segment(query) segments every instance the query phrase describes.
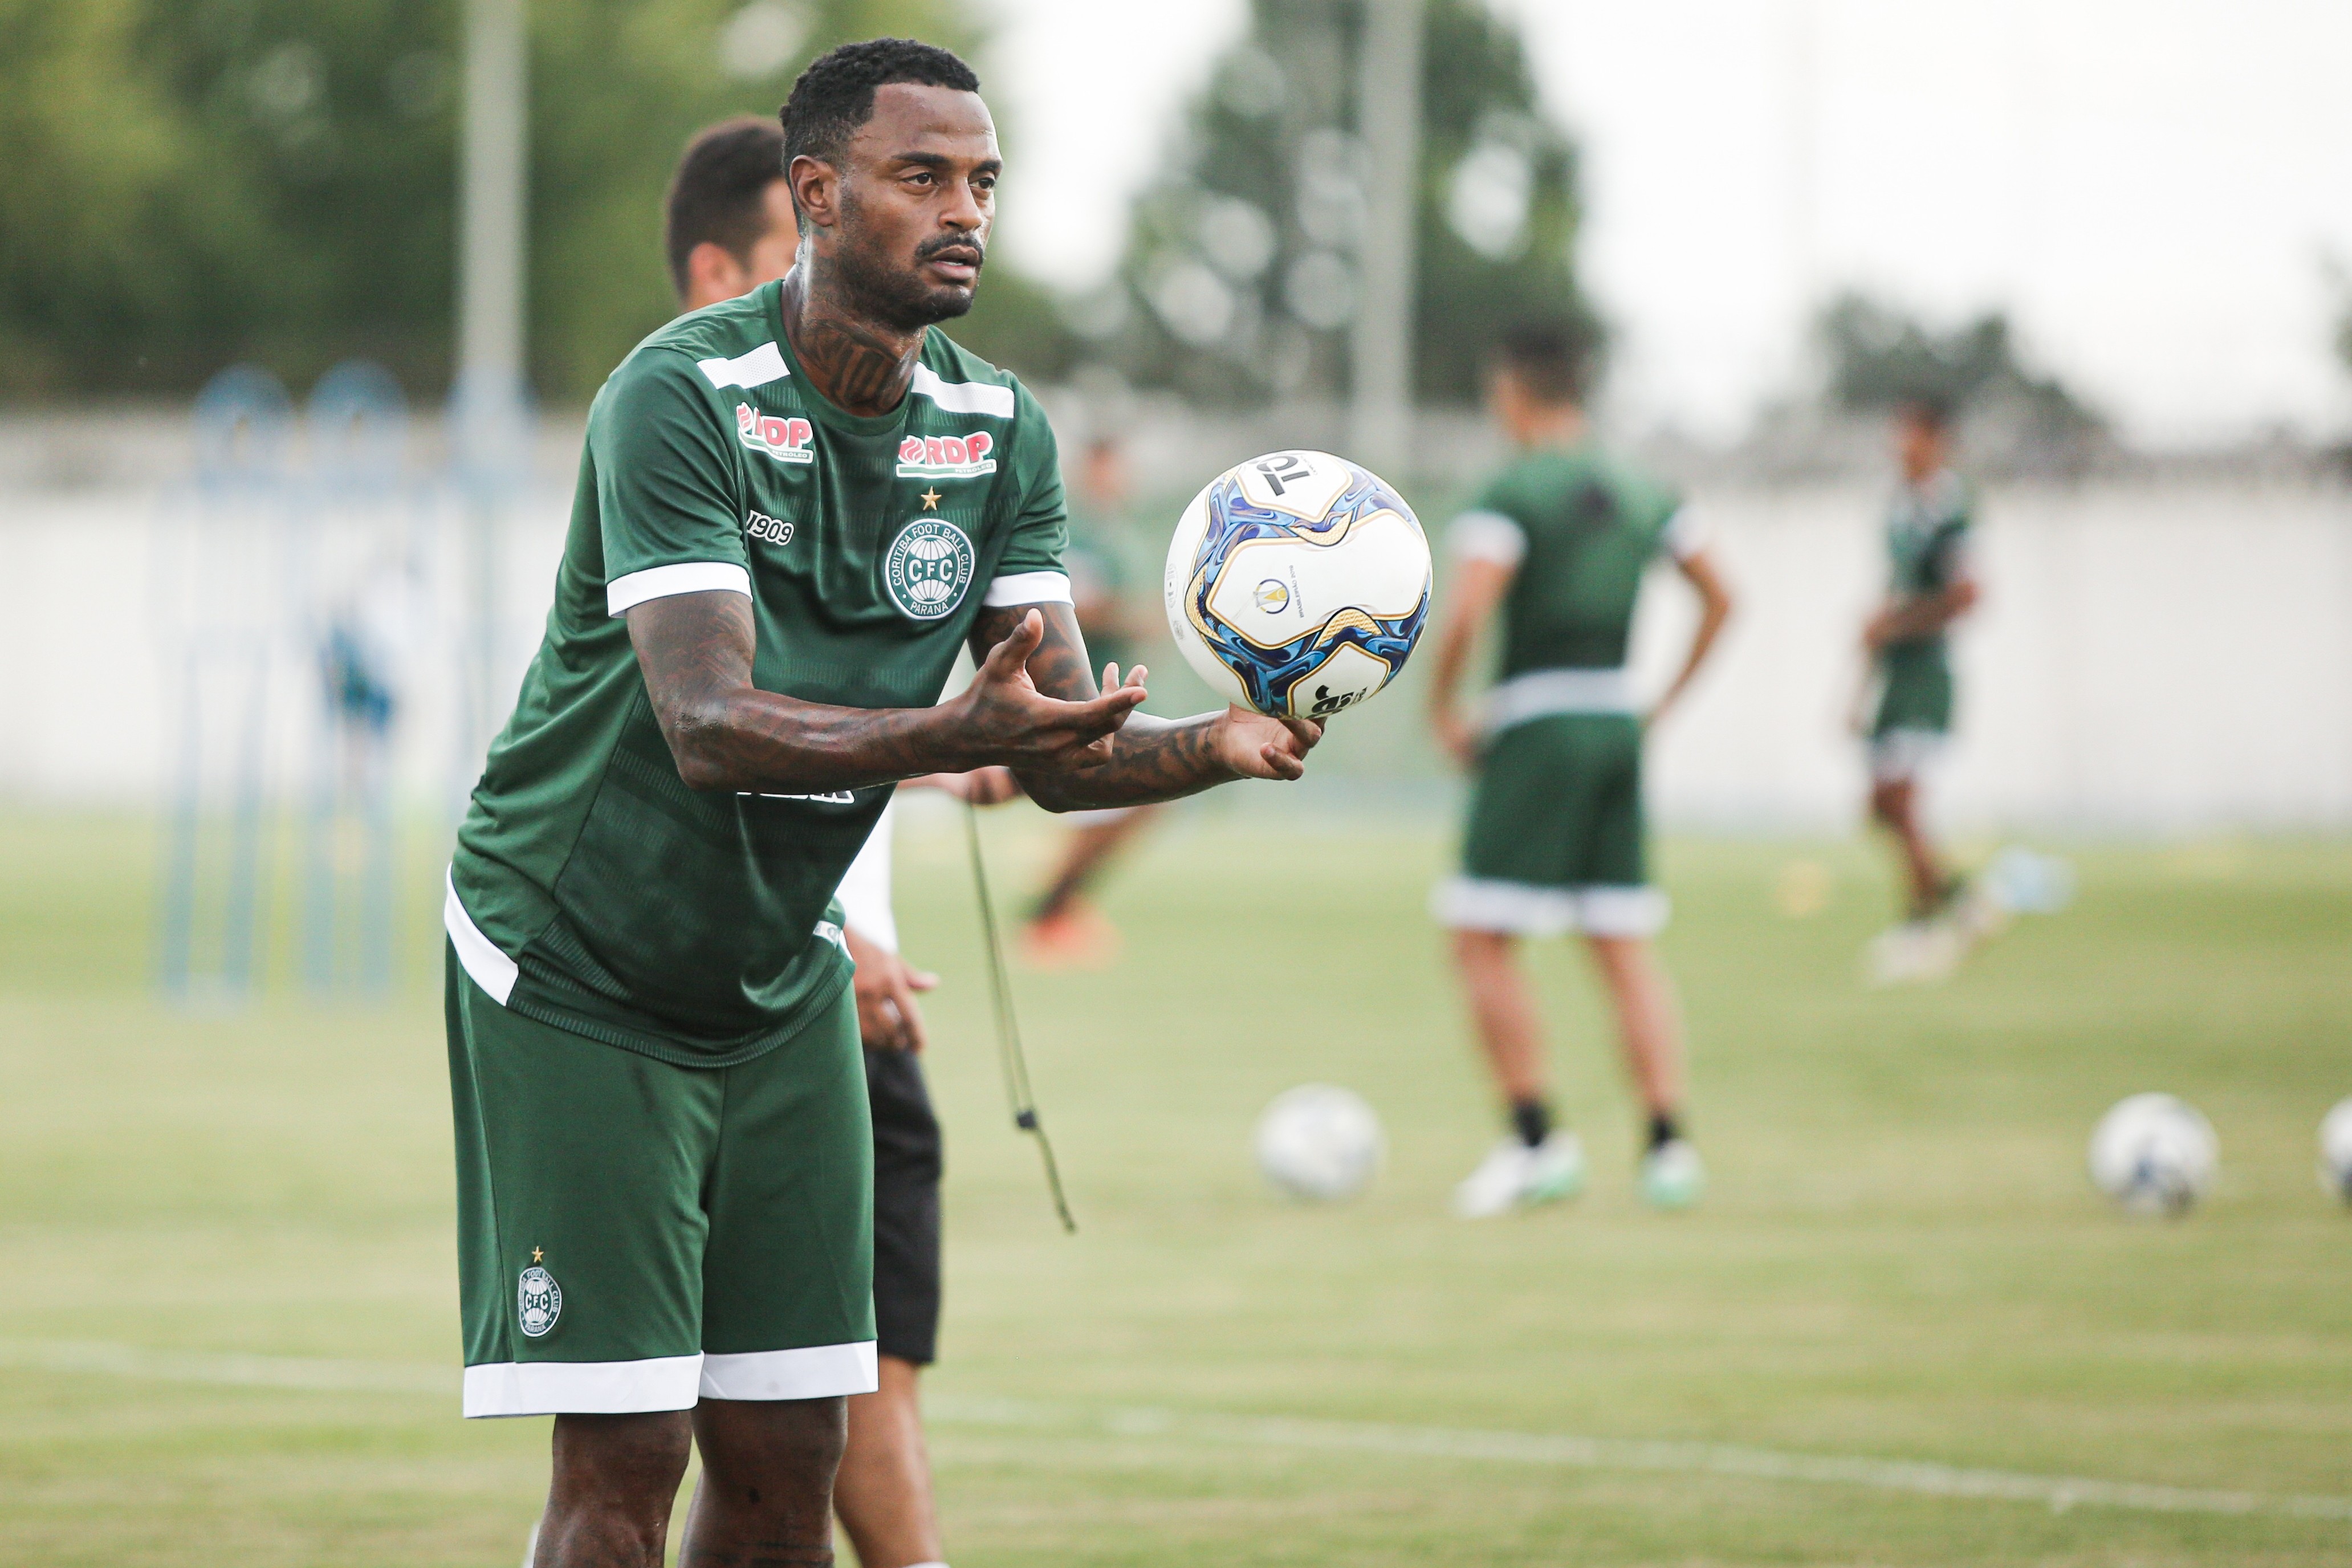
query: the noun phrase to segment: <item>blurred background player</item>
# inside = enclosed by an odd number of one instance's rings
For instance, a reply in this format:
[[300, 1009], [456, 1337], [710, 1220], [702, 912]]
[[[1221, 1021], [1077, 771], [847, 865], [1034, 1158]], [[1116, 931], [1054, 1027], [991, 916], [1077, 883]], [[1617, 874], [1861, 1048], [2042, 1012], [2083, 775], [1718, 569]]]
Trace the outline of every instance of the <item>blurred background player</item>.
[[1966, 557], [1972, 497], [1950, 464], [1951, 410], [1941, 402], [1921, 399], [1907, 402], [1895, 416], [1894, 434], [1901, 477], [1885, 522], [1889, 575], [1886, 596], [1863, 627], [1862, 643], [1869, 666], [1866, 707], [1871, 816], [1894, 837], [1906, 893], [1906, 919], [1875, 944], [1873, 959], [1881, 979], [1927, 978], [1949, 968], [1964, 944], [1960, 879], [1951, 874], [1927, 835], [1920, 795], [1923, 778], [1947, 746], [1956, 695], [1948, 643], [1948, 628], [1976, 603], [1979, 592]]
[[[900, 955], [891, 894], [893, 804], [885, 812], [839, 886], [846, 946], [856, 967], [854, 983], [874, 1132], [874, 1293], [877, 1342], [877, 1389], [849, 1400], [847, 1441], [835, 1487], [835, 1507], [864, 1568], [941, 1568], [943, 1552], [919, 1409], [919, 1373], [934, 1360], [940, 1309], [942, 1141], [919, 1058], [928, 1040], [917, 994], [935, 988], [938, 977], [911, 967]], [[978, 805], [999, 803], [1018, 792], [1009, 770], [987, 768], [968, 775], [933, 775], [907, 784], [934, 786]]]
[[[1704, 1166], [1682, 1133], [1683, 1041], [1677, 1002], [1650, 943], [1667, 919], [1666, 897], [1649, 882], [1641, 786], [1643, 732], [1680, 697], [1712, 648], [1731, 608], [1730, 595], [1689, 514], [1672, 493], [1596, 447], [1580, 403], [1588, 355], [1580, 335], [1566, 326], [1533, 322], [1505, 334], [1489, 379], [1489, 409], [1519, 455], [1449, 530], [1456, 564], [1437, 634], [1430, 716], [1440, 743], [1476, 776], [1460, 873], [1436, 888], [1433, 913], [1454, 932], [1453, 952], [1484, 1052], [1508, 1104], [1511, 1132], [1455, 1190], [1455, 1211], [1470, 1218], [1574, 1196], [1584, 1182], [1585, 1157], [1576, 1134], [1556, 1124], [1549, 1103], [1541, 1020], [1516, 952], [1518, 938], [1580, 932], [1613, 1003], [1627, 1062], [1650, 1119], [1639, 1184], [1650, 1203], [1676, 1207], [1697, 1200]], [[1633, 614], [1647, 566], [1663, 551], [1698, 593], [1702, 612], [1681, 670], [1644, 716], [1637, 708], [1625, 664]], [[1473, 644], [1499, 612], [1499, 662], [1480, 727], [1463, 717], [1455, 698]]]
[[[1071, 580], [1074, 609], [1093, 663], [1133, 666], [1146, 617], [1130, 605], [1123, 549], [1129, 501], [1129, 479], [1123, 449], [1114, 437], [1097, 434], [1087, 447], [1070, 517], [1070, 535], [1064, 559]], [[1071, 828], [1055, 867], [1032, 909], [1023, 933], [1024, 956], [1034, 967], [1050, 968], [1099, 967], [1116, 958], [1119, 943], [1117, 930], [1085, 894], [1113, 856], [1151, 821], [1159, 808], [1141, 806], [1069, 814]]]

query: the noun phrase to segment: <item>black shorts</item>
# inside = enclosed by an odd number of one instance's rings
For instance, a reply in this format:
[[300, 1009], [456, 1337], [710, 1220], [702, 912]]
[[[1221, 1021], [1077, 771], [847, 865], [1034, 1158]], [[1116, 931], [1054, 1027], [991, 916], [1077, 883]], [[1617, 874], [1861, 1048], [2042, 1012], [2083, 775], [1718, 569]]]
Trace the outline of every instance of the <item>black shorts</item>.
[[944, 1147], [917, 1055], [908, 1051], [868, 1049], [865, 1053], [875, 1151], [873, 1289], [878, 1353], [926, 1366], [934, 1361], [940, 1309], [940, 1187]]

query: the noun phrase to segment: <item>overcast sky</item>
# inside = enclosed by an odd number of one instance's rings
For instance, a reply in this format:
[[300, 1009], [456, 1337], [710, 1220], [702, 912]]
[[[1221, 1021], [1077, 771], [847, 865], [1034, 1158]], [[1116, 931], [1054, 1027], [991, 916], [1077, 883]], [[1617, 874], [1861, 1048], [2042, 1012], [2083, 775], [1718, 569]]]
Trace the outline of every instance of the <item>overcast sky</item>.
[[[1585, 152], [1584, 276], [1622, 336], [1612, 397], [1625, 414], [1722, 432], [1794, 375], [1807, 302], [1854, 282], [1943, 319], [1997, 305], [2010, 309], [2029, 351], [2145, 439], [2179, 443], [2240, 434], [2279, 421], [2335, 431], [2352, 422], [2352, 383], [2326, 354], [2331, 300], [2322, 258], [2332, 252], [2352, 269], [2352, 0], [1496, 0], [1524, 23], [1549, 108], [1576, 132]], [[1243, 0], [1150, 5], [1095, 0], [992, 0], [1002, 23], [989, 90], [1015, 141], [1002, 242], [1026, 267], [1068, 285], [1098, 280], [1117, 256], [1129, 193], [1150, 173], [1179, 104], [1244, 25]]]

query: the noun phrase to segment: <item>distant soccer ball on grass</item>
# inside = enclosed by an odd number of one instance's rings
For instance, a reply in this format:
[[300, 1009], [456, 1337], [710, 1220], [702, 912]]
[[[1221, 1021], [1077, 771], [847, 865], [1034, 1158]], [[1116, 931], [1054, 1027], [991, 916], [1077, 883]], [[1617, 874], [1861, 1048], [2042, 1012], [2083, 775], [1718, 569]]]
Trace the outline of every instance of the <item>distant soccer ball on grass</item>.
[[2170, 1094], [2150, 1092], [2129, 1096], [2110, 1109], [2095, 1128], [2089, 1149], [2089, 1169], [2095, 1184], [2128, 1211], [2142, 1214], [2181, 1214], [2210, 1192], [2218, 1168], [2218, 1143], [2210, 1124], [2199, 1111]]
[[2339, 1199], [2352, 1205], [2352, 1096], [2337, 1102], [2322, 1122], [2319, 1135], [2319, 1176], [2323, 1186]]
[[1271, 1102], [1257, 1122], [1254, 1141], [1257, 1164], [1268, 1180], [1287, 1196], [1307, 1200], [1335, 1201], [1355, 1197], [1367, 1187], [1382, 1164], [1386, 1145], [1377, 1113], [1360, 1095], [1339, 1086], [1310, 1083], [1288, 1089]]
[[1396, 676], [1417, 643], [1429, 611], [1432, 576], [1429, 545], [1412, 511], [1386, 482], [1353, 463], [1321, 452], [1297, 450], [1271, 453], [1232, 468], [1207, 485], [1185, 509], [1171, 541], [1164, 578], [1165, 608], [1173, 639], [1190, 665], [1225, 700], [1276, 716], [1327, 718], [1370, 698]]

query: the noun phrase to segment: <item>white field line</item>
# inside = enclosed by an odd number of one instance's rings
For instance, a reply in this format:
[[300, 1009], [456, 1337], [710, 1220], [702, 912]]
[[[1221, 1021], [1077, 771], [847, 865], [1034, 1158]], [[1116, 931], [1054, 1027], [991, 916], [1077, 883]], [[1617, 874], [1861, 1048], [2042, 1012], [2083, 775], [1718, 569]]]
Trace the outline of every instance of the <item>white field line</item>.
[[[1722, 1475], [1754, 1479], [1841, 1485], [1927, 1496], [2033, 1503], [2062, 1511], [2080, 1505], [2145, 1512], [2278, 1516], [2352, 1521], [2352, 1497], [2279, 1494], [2061, 1477], [1861, 1457], [1801, 1453], [1739, 1446], [1314, 1419], [1189, 1413], [1157, 1407], [1087, 1408], [1030, 1402], [940, 1396], [927, 1400], [929, 1418], [941, 1425], [1008, 1427], [1312, 1451], [1339, 1451], [1574, 1469]], [[103, 1342], [0, 1340], [0, 1364], [43, 1371], [98, 1373], [146, 1380], [326, 1392], [367, 1392], [427, 1395], [455, 1400], [460, 1382], [454, 1366], [225, 1353], [171, 1352]]]

